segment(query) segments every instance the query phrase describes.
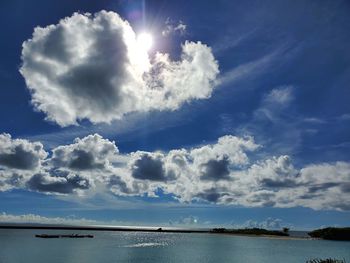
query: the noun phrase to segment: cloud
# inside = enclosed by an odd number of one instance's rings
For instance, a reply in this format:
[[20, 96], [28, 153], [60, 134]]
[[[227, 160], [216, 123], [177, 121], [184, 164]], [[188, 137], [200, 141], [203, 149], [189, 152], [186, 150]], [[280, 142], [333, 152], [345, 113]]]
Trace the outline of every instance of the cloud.
[[268, 187], [274, 188], [283, 187], [293, 186], [295, 184], [294, 180], [298, 174], [298, 171], [294, 167], [291, 162], [290, 156], [285, 155], [285, 156], [274, 157], [258, 163], [254, 164], [250, 167], [248, 172], [260, 182], [263, 186]]
[[[262, 143], [270, 146], [265, 150], [269, 151], [269, 155], [292, 155], [296, 153], [301, 145], [304, 133], [305, 127], [302, 127], [302, 118], [299, 117], [295, 105], [295, 91], [297, 87], [290, 85], [281, 85], [271, 89], [261, 97], [260, 105], [253, 111], [250, 119], [245, 123], [240, 125], [240, 127], [236, 129], [236, 132], [240, 134], [254, 134], [256, 139]], [[282, 131], [289, 131], [287, 132], [280, 132]]]
[[166, 180], [166, 176], [165, 171], [163, 165], [162, 155], [160, 154], [139, 153], [138, 156], [140, 157], [133, 161], [131, 171], [132, 169], [132, 176], [137, 179], [145, 180], [158, 181], [164, 181]]
[[31, 190], [50, 193], [70, 194], [79, 190], [85, 190], [90, 188], [91, 186], [89, 179], [80, 175], [68, 173], [62, 173], [58, 176], [52, 176], [48, 174], [41, 173], [33, 175], [27, 182], [27, 187]]
[[0, 168], [0, 191], [6, 191], [10, 190], [14, 188], [18, 188], [22, 187], [22, 184], [24, 180], [24, 176], [15, 172], [11, 171], [1, 170]]
[[210, 160], [206, 163], [202, 165], [204, 168], [201, 179], [204, 180], [218, 180], [229, 179], [229, 173], [230, 175], [229, 167], [229, 163], [228, 158], [224, 158], [221, 160]]
[[[187, 203], [195, 202], [248, 207], [306, 207], [318, 209], [349, 210], [347, 203], [350, 193], [350, 163], [344, 162], [309, 164], [299, 168], [294, 166], [292, 158], [288, 155], [272, 156], [268, 157], [259, 153], [263, 148], [254, 141], [253, 137], [239, 137], [228, 135], [221, 137], [215, 142], [191, 148], [174, 149], [169, 151], [157, 151], [153, 152], [139, 151], [128, 153], [120, 153], [115, 142], [103, 138], [97, 134], [74, 140], [72, 144], [59, 146], [53, 149], [51, 157], [47, 157], [47, 152], [41, 152], [43, 145], [23, 140], [11, 140], [9, 135], [3, 136], [10, 140], [10, 145], [25, 144], [31, 149], [36, 145], [41, 145], [37, 150], [42, 153], [39, 161], [32, 159], [35, 164], [29, 167], [37, 167], [32, 170], [25, 170], [17, 169], [7, 166], [0, 166], [0, 191], [6, 191], [15, 188], [41, 192], [49, 194], [72, 195], [84, 195], [98, 193], [110, 193], [117, 196], [140, 196], [157, 197], [158, 193], [169, 195], [180, 202]], [[7, 145], [6, 149], [16, 149]]]
[[178, 220], [172, 221], [174, 220], [170, 220], [169, 222], [169, 225], [174, 226], [191, 226], [199, 224], [199, 218], [195, 216], [189, 215], [191, 216], [182, 217]]
[[61, 126], [76, 124], [80, 120], [87, 119], [93, 123], [108, 122], [122, 118], [125, 114], [133, 112], [145, 112], [153, 110], [176, 110], [184, 103], [196, 99], [204, 99], [210, 97], [214, 87], [214, 82], [219, 71], [217, 63], [209, 47], [199, 42], [195, 43], [187, 41], [182, 45], [181, 61], [170, 61], [169, 54], [155, 53], [154, 58], [150, 59], [146, 49], [137, 41], [135, 33], [129, 23], [121, 18], [117, 13], [102, 11], [94, 15], [74, 13], [71, 17], [63, 18], [58, 24], [35, 28], [32, 38], [23, 43], [21, 73], [32, 96], [32, 103], [36, 109], [45, 113], [48, 120], [55, 122]]
[[14, 215], [3, 212], [1, 213], [0, 214], [0, 222], [5, 223], [31, 223], [52, 224], [76, 224], [81, 225], [92, 224], [101, 223], [99, 222], [94, 220], [82, 218], [70, 217], [47, 217], [39, 215], [34, 214], [30, 214]]
[[164, 29], [162, 30], [162, 34], [165, 38], [166, 37], [170, 35], [174, 35], [177, 34], [181, 36], [185, 35], [187, 30], [187, 25], [182, 21], [181, 20], [176, 23], [169, 18], [167, 18]]
[[0, 135], [0, 146], [1, 144], [0, 153], [0, 166], [6, 167], [11, 169], [28, 170], [33, 170], [40, 166], [40, 161], [45, 158], [46, 158], [47, 154], [43, 148], [42, 144], [38, 142], [30, 142], [26, 140], [18, 139], [12, 139], [9, 134], [4, 133]]
[[294, 98], [293, 93], [293, 86], [287, 85], [285, 86], [281, 86], [273, 89], [268, 93], [266, 94], [262, 100], [261, 105], [254, 113], [254, 117], [258, 120], [262, 121], [267, 120], [277, 124], [285, 121], [280, 119], [280, 114], [289, 107]]
[[89, 135], [81, 139], [77, 138], [72, 145], [59, 146], [53, 149], [52, 157], [49, 161], [53, 166], [62, 168], [66, 168], [74, 170], [83, 170], [102, 169], [107, 167], [113, 161], [113, 157], [118, 153], [118, 149], [115, 144], [115, 142], [104, 139], [98, 134]]
[[342, 121], [346, 121], [350, 120], [350, 114], [348, 113], [344, 114], [343, 114], [337, 118], [338, 120]]
[[269, 70], [271, 70], [272, 66], [280, 57], [285, 48], [286, 47], [281, 47], [276, 50], [261, 57], [255, 60], [241, 64], [223, 73], [217, 81], [217, 85], [224, 86], [231, 85], [246, 78], [254, 78], [258, 75], [263, 73]]
[[27, 140], [21, 139], [12, 139], [10, 134], [2, 133], [4, 134], [0, 134], [0, 191], [5, 191], [10, 190], [14, 188], [18, 188], [23, 187], [24, 182], [31, 177], [33, 173], [38, 172], [42, 168], [42, 164], [47, 156], [47, 152], [44, 150], [43, 145], [39, 142], [31, 142]]
[[287, 226], [289, 227], [292, 225], [284, 223], [281, 219], [269, 217], [264, 220], [259, 222], [259, 221], [252, 220], [248, 220], [242, 224], [238, 224], [232, 223], [233, 227], [236, 228], [259, 228], [275, 230], [281, 230], [282, 228]]
[[128, 185], [126, 181], [125, 181], [119, 176], [113, 174], [113, 175], [108, 176], [106, 177], [106, 181], [107, 185], [114, 194], [122, 196], [125, 195], [133, 195], [133, 194], [137, 195], [142, 191], [138, 188], [138, 184], [134, 184], [134, 189]]
[[264, 100], [264, 103], [267, 104], [279, 104], [283, 105], [284, 104], [288, 104], [292, 101], [293, 97], [292, 92], [293, 87], [291, 86], [282, 86], [271, 90], [266, 96]]
[[[17, 215], [4, 212], [0, 212], [0, 223], [7, 223], [30, 224], [46, 224], [61, 225], [59, 224], [68, 225], [96, 225], [119, 226], [130, 226], [130, 221], [123, 221], [111, 220], [105, 221], [90, 219], [73, 215], [65, 216], [63, 217], [45, 216], [37, 214], [21, 214]], [[132, 224], [137, 225], [136, 221]]]
[[203, 192], [201, 192], [195, 195], [194, 198], [195, 199], [197, 199], [198, 198], [211, 203], [218, 203], [221, 197], [225, 196], [226, 194], [219, 189], [212, 188], [210, 189], [203, 189]]
[[346, 162], [336, 162], [332, 164], [326, 163], [310, 165], [305, 167], [300, 170], [300, 176], [299, 181], [305, 191], [300, 202], [302, 206], [306, 203], [312, 204], [313, 207], [317, 209], [323, 209], [325, 208], [330, 209], [347, 210], [345, 204], [347, 204], [348, 194], [347, 187], [350, 181], [350, 163]]

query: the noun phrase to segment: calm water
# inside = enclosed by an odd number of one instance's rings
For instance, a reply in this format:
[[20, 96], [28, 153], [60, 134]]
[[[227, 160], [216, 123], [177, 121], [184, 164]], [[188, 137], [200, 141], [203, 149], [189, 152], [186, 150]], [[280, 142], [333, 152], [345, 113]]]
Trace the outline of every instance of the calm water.
[[206, 234], [153, 233], [129, 232], [112, 232], [74, 231], [74, 233], [86, 234], [91, 233], [96, 237], [92, 239], [45, 239], [35, 238], [33, 234], [44, 233], [58, 234], [67, 233], [72, 233], [72, 231], [11, 230], [0, 230], [0, 263], [6, 263], [33, 262], [37, 263], [46, 262], [54, 263], [59, 262], [70, 263], [83, 262], [81, 263], [128, 262], [234, 262], [240, 263], [259, 262], [265, 263], [278, 262], [289, 263], [304, 262], [308, 259], [316, 257], [331, 257], [343, 259], [350, 263], [350, 242], [345, 242], [314, 240], [287, 240], [264, 238]]

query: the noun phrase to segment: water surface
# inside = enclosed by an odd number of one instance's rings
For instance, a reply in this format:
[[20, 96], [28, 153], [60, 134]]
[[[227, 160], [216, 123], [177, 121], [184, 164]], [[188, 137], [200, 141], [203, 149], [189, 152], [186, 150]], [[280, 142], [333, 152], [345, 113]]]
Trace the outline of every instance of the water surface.
[[[32, 230], [4, 230], [0, 231], [0, 263], [38, 263], [45, 262], [56, 263], [60, 262], [71, 263], [82, 262], [86, 263], [133, 262], [210, 262], [235, 262], [239, 263], [260, 262], [264, 263], [279, 262], [289, 263], [304, 262], [308, 259], [319, 257], [323, 258], [332, 257], [346, 260], [350, 263], [350, 242], [329, 241], [319, 240], [284, 239], [208, 234], [164, 233], [134, 232], [83, 231]], [[35, 238], [34, 235], [43, 233], [52, 234], [69, 234], [73, 233], [94, 235], [94, 239], [70, 239], [66, 238], [56, 239], [45, 239]]]

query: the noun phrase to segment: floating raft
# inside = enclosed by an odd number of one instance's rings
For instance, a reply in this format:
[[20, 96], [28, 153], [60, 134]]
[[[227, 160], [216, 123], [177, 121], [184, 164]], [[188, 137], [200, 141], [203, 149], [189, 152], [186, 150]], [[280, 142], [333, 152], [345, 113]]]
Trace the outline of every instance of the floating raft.
[[41, 234], [37, 234], [39, 235], [35, 235], [35, 237], [40, 238], [92, 238], [95, 236], [91, 235], [81, 235], [77, 234], [63, 235], [55, 235]]

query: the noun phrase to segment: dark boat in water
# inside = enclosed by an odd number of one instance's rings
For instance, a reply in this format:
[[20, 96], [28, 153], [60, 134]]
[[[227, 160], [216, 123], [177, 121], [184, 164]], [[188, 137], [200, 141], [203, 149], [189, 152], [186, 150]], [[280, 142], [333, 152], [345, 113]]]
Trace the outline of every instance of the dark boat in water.
[[40, 238], [92, 238], [95, 236], [91, 235], [81, 235], [77, 234], [63, 235], [54, 235], [42, 234], [39, 234], [35, 235], [35, 237]]
[[58, 238], [61, 236], [57, 235], [52, 235], [43, 234], [39, 235], [35, 235], [35, 237], [42, 238]]

